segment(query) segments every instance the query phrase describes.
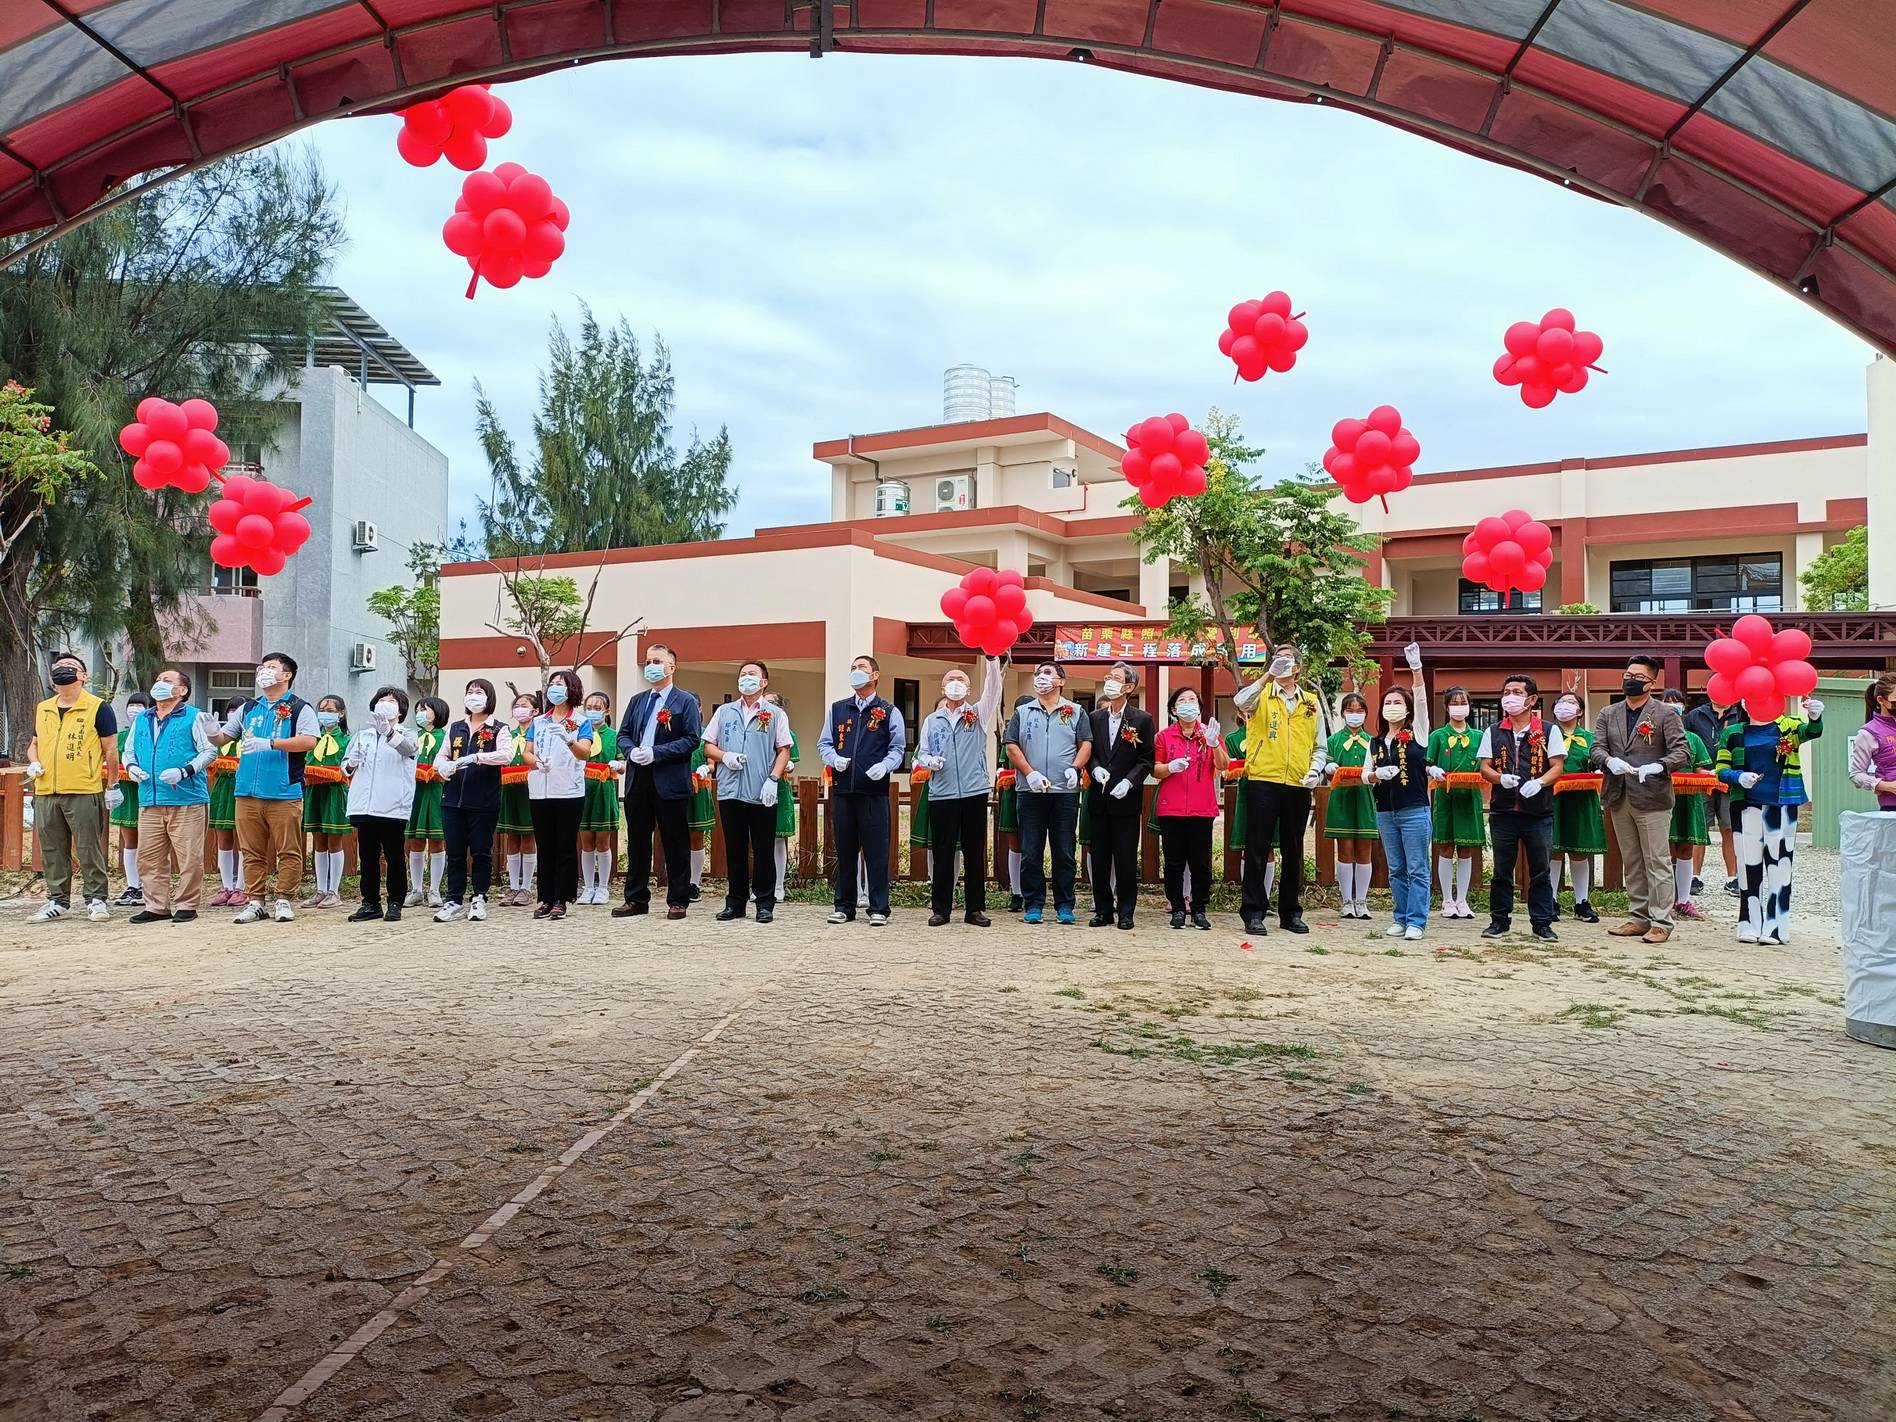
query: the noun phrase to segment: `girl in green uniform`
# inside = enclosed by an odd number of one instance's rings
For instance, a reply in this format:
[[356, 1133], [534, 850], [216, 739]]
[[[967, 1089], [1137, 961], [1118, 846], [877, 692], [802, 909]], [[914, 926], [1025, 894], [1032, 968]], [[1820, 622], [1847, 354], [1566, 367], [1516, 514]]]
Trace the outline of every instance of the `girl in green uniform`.
[[349, 738], [345, 705], [340, 696], [324, 695], [317, 704], [318, 742], [304, 757], [303, 830], [314, 838], [314, 893], [302, 903], [305, 908], [333, 907], [341, 903], [339, 891], [344, 869], [343, 841], [354, 832], [347, 813], [348, 783], [341, 766]]
[[606, 904], [616, 861], [620, 816], [619, 779], [625, 766], [610, 715], [611, 701], [605, 693], [595, 691], [586, 698], [583, 711], [593, 730], [593, 749], [587, 760], [585, 793], [577, 842], [582, 883], [577, 904]]
[[[997, 827], [1008, 867], [1008, 879], [1010, 894], [1008, 909], [1009, 913], [1022, 913], [1024, 901], [1021, 890], [1021, 859], [1016, 791], [1013, 772], [1002, 747], [997, 753]], [[1016, 697], [1015, 710], [1035, 699], [1030, 695]]]
[[[137, 863], [139, 801], [138, 784], [127, 775], [117, 783], [123, 797], [120, 807], [110, 813], [110, 823], [118, 828], [122, 859], [127, 887], [114, 902], [122, 906], [143, 906], [142, 882]], [[127, 725], [117, 733], [117, 747], [121, 765], [133, 725], [139, 717], [149, 713], [154, 703], [148, 693], [139, 690], [127, 697]]]
[[527, 783], [528, 768], [524, 760], [525, 730], [542, 711], [538, 692], [521, 692], [513, 701], [511, 718], [516, 731], [514, 763], [502, 768], [500, 797], [496, 828], [499, 852], [507, 864], [508, 890], [501, 902], [506, 906], [524, 906], [533, 902], [532, 894], [537, 872], [537, 857]]
[[[1707, 796], [1703, 793], [1681, 793], [1676, 795], [1669, 836], [1675, 877], [1675, 918], [1702, 920], [1703, 915], [1692, 898], [1692, 883], [1695, 847], [1709, 846]], [[1693, 772], [1710, 772], [1714, 759], [1700, 737], [1688, 730], [1685, 734], [1690, 756], [1688, 769]], [[1669, 690], [1664, 699], [1683, 713], [1683, 695]]]
[[425, 900], [430, 907], [442, 906], [441, 888], [446, 866], [445, 840], [441, 810], [444, 787], [434, 766], [451, 716], [443, 700], [432, 696], [419, 699], [414, 713], [417, 729], [416, 789], [405, 834], [410, 888], [404, 900], [404, 907], [415, 907]]
[[1485, 841], [1485, 813], [1481, 790], [1470, 787], [1449, 787], [1442, 783], [1448, 774], [1479, 774], [1479, 736], [1468, 723], [1470, 699], [1466, 689], [1454, 686], [1444, 694], [1448, 723], [1431, 731], [1427, 751], [1428, 774], [1438, 784], [1432, 798], [1432, 825], [1445, 918], [1474, 918], [1468, 899], [1474, 856]]
[[[1600, 792], [1596, 789], [1567, 789], [1565, 779], [1555, 784], [1552, 842], [1554, 889], [1558, 895], [1563, 866], [1571, 872], [1576, 919], [1595, 924], [1600, 919], [1589, 903], [1594, 856], [1606, 853], [1605, 826]], [[1577, 691], [1571, 687], [1555, 703], [1554, 716], [1566, 745], [1562, 776], [1590, 775], [1594, 733], [1582, 724], [1585, 707]]]
[[[910, 846], [924, 848], [926, 871], [931, 882], [933, 877], [933, 850], [927, 809], [929, 784], [926, 778], [917, 783], [911, 775], [911, 782], [914, 792], [910, 814], [909, 839]], [[947, 706], [946, 697], [938, 698], [935, 710], [943, 709]], [[919, 733], [919, 727], [910, 732], [911, 738]], [[948, 852], [955, 853], [952, 844]]]
[[1324, 836], [1336, 841], [1336, 871], [1342, 903], [1342, 917], [1369, 920], [1368, 897], [1373, 870], [1373, 850], [1379, 838], [1374, 791], [1359, 778], [1371, 744], [1367, 728], [1368, 702], [1359, 692], [1352, 691], [1342, 696], [1339, 709], [1345, 726], [1331, 735], [1326, 745], [1328, 772], [1333, 779], [1338, 769], [1352, 768], [1360, 772], [1355, 782], [1330, 788], [1324, 818]]
[[693, 773], [693, 790], [687, 811], [687, 826], [690, 836], [690, 866], [691, 880], [690, 901], [696, 902], [701, 896], [707, 837], [716, 828], [716, 805], [711, 774], [705, 771], [706, 753], [701, 742], [694, 750], [690, 760], [690, 767]]
[[[777, 798], [777, 818], [775, 830], [775, 849], [778, 901], [785, 899], [788, 880], [789, 849], [797, 833], [797, 811], [794, 773], [786, 774]], [[792, 772], [800, 759], [800, 745], [792, 729], [789, 767]], [[787, 707], [782, 697], [774, 692], [765, 692], [763, 699], [777, 707], [788, 718]]]
[[[238, 741], [222, 741], [217, 746], [217, 753], [208, 770], [210, 792], [208, 826], [215, 838], [221, 888], [210, 901], [213, 906], [239, 905], [247, 903], [235, 830], [235, 787], [238, 753]], [[220, 727], [228, 721], [234, 706], [234, 699], [227, 699], [215, 707], [215, 719]]]
[[[1246, 725], [1242, 718], [1223, 738], [1228, 757], [1227, 781], [1235, 781], [1239, 791], [1233, 798], [1233, 808], [1230, 814], [1230, 850], [1237, 855], [1240, 876], [1247, 851], [1245, 797], [1243, 793], [1244, 768], [1246, 759]], [[1274, 848], [1267, 844], [1258, 851], [1264, 858], [1264, 889], [1267, 900], [1273, 891], [1275, 872]]]

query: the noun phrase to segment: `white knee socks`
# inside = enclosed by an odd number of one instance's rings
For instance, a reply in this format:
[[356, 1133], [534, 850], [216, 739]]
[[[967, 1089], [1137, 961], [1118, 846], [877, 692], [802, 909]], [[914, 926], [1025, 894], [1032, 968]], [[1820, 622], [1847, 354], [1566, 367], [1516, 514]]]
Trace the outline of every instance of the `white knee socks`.
[[537, 861], [538, 857], [537, 851], [532, 853], [523, 853], [521, 857], [522, 869], [522, 877], [521, 886], [522, 891], [530, 891], [534, 889], [537, 872]]
[[1473, 868], [1473, 859], [1457, 857], [1455, 875], [1456, 891], [1456, 901], [1465, 910], [1469, 909], [1468, 894]]
[[774, 861], [775, 859], [777, 895], [780, 900], [787, 882], [787, 872], [789, 839], [785, 837], [777, 837], [774, 842], [775, 846]]
[[1588, 902], [1590, 895], [1592, 861], [1590, 857], [1573, 860], [1571, 866], [1572, 870], [1573, 890], [1576, 903]]
[[228, 891], [240, 888], [242, 884], [239, 852], [234, 849], [221, 849], [217, 851], [221, 886]]
[[1437, 865], [1444, 910], [1454, 907], [1458, 902], [1455, 896], [1454, 885], [1456, 860], [1453, 856], [1443, 857], [1438, 856]]
[[1264, 894], [1267, 900], [1272, 898], [1276, 876], [1276, 862], [1274, 858], [1266, 861], [1262, 875], [1263, 880]]
[[508, 854], [507, 859], [508, 882], [510, 890], [519, 891], [525, 887], [523, 868], [524, 855], [518, 852]]
[[1181, 877], [1181, 893], [1185, 902], [1197, 907], [1196, 903], [1192, 897], [1192, 884], [1190, 867], [1188, 866], [1183, 869]]
[[142, 889], [142, 880], [138, 870], [136, 849], [126, 848], [121, 851], [123, 864], [128, 887], [134, 889]]
[[1553, 892], [1557, 897], [1561, 889], [1567, 861], [1564, 855], [1554, 855], [1551, 861], [1551, 877]]
[[430, 876], [430, 892], [436, 896], [440, 895], [445, 875], [446, 859], [445, 850], [430, 851], [428, 856]]
[[345, 869], [345, 857], [342, 850], [319, 852], [316, 857], [317, 886], [320, 892], [331, 893], [339, 892]]
[[705, 856], [705, 851], [701, 849], [690, 850], [690, 879], [693, 886], [701, 888]]
[[1008, 851], [1008, 867], [1010, 891], [1013, 896], [1021, 896], [1021, 867], [1022, 857], [1020, 851], [1016, 849]]
[[1681, 859], [1673, 859], [1673, 866], [1675, 881], [1675, 904], [1686, 904], [1692, 901], [1691, 886], [1693, 875], [1692, 859], [1688, 856]]
[[407, 855], [408, 881], [410, 893], [424, 894], [426, 890], [426, 875], [427, 851], [408, 851]]

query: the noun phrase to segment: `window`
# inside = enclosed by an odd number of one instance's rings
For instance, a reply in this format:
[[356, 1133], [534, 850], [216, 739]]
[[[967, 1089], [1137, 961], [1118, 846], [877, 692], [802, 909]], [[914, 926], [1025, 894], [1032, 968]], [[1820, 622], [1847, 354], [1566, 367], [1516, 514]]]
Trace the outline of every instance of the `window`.
[[1503, 613], [1539, 613], [1542, 609], [1542, 593], [1538, 590], [1531, 592], [1512, 590], [1506, 597], [1483, 585], [1473, 583], [1466, 579], [1459, 579], [1458, 607], [1461, 615], [1482, 615]]
[[1773, 612], [1783, 610], [1782, 559], [1776, 552], [1612, 563], [1611, 568], [1611, 611], [1615, 613], [1666, 613], [1700, 611], [1735, 612]]
[[[911, 761], [918, 740], [922, 715], [919, 680], [899, 678], [894, 681], [894, 694], [891, 700], [903, 718], [908, 744], [904, 753]], [[934, 709], [931, 703], [930, 712]]]
[[1072, 487], [1078, 483], [1076, 470], [1053, 466], [1051, 472], [1052, 489], [1064, 489]]
[[258, 595], [260, 587], [258, 573], [252, 568], [247, 566], [234, 568], [213, 564], [211, 586], [213, 593], [226, 594]]

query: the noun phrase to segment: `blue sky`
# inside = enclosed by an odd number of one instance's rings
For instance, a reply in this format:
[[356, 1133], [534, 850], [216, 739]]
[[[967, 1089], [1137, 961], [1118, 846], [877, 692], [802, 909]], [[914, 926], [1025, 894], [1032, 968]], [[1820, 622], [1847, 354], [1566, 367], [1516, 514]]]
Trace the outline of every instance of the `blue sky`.
[[[1650, 220], [1352, 115], [1035, 60], [766, 56], [621, 60], [505, 86], [515, 128], [489, 155], [542, 173], [573, 210], [567, 253], [547, 278], [463, 300], [467, 269], [439, 240], [462, 175], [446, 166], [414, 171], [396, 156], [394, 117], [323, 124], [309, 135], [346, 202], [350, 242], [334, 277], [444, 380], [419, 398], [418, 428], [452, 459], [452, 516], [470, 516], [488, 475], [472, 435], [473, 381], [480, 378], [516, 432], [527, 432], [550, 317], [573, 318], [579, 302], [668, 341], [678, 378], [680, 431], [730, 426], [741, 497], [730, 531], [827, 518], [828, 476], [809, 456], [812, 441], [936, 421], [944, 367], [966, 360], [1019, 378], [1021, 410], [1047, 409], [1116, 439], [1131, 421], [1176, 409], [1196, 419], [1213, 403], [1238, 412], [1273, 470], [1295, 470], [1321, 455], [1335, 420], [1392, 402], [1422, 444], [1421, 471], [1862, 430], [1867, 347], [1823, 316], [1704, 247]], [[1604, 337], [1607, 376], [1544, 411], [1528, 411], [1488, 374], [1507, 325], [1562, 304]], [[1232, 303], [1284, 288], [1308, 314], [1312, 337], [1295, 372], [1237, 388], [1215, 342]]]

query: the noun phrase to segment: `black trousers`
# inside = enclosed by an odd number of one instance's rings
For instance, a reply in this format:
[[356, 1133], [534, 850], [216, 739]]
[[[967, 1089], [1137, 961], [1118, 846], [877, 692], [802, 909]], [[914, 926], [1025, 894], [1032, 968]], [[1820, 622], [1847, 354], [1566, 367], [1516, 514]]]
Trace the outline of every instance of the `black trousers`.
[[389, 901], [399, 905], [407, 893], [407, 873], [404, 847], [406, 818], [352, 816], [350, 821], [356, 831], [360, 893], [363, 903], [378, 905], [382, 903], [382, 861], [386, 858]]
[[837, 860], [834, 906], [853, 920], [857, 909], [857, 859], [860, 852], [867, 864], [869, 912], [886, 916], [890, 910], [889, 865], [890, 841], [889, 797], [885, 788], [869, 794], [836, 794], [831, 803], [835, 818], [835, 848]]
[[659, 797], [651, 767], [629, 765], [624, 804], [627, 827], [627, 868], [624, 884], [624, 902], [649, 904], [651, 896], [652, 842], [655, 827], [659, 838], [669, 906], [687, 906], [690, 894], [689, 835], [687, 824], [688, 797], [670, 801]]
[[1276, 846], [1279, 864], [1277, 880], [1280, 922], [1301, 917], [1301, 894], [1304, 860], [1304, 838], [1312, 807], [1312, 790], [1299, 786], [1247, 779], [1243, 784], [1247, 825], [1247, 852], [1244, 858], [1241, 910], [1244, 919], [1261, 918], [1270, 912], [1271, 904], [1265, 889], [1266, 849]]
[[[1203, 913], [1208, 905], [1213, 882], [1211, 864], [1214, 818], [1202, 816], [1160, 816], [1158, 820], [1165, 890], [1170, 906], [1176, 913], [1192, 909]], [[1184, 888], [1184, 875], [1188, 868], [1191, 880], [1191, 902], [1187, 904]]]
[[955, 865], [957, 849], [963, 866], [966, 913], [985, 912], [986, 900], [987, 799], [986, 794], [942, 799], [930, 798], [927, 808], [933, 863], [931, 879], [931, 907], [934, 914], [946, 917], [953, 912], [955, 888]]
[[1112, 803], [1103, 796], [1098, 796], [1091, 810], [1089, 827], [1095, 915], [1107, 917], [1131, 918], [1135, 910], [1139, 884], [1140, 822], [1137, 797], [1127, 796], [1135, 808], [1132, 813], [1102, 814], [1102, 802]]
[[446, 855], [444, 897], [447, 902], [461, 903], [467, 900], [470, 859], [472, 867], [472, 894], [485, 897], [492, 882], [492, 849], [498, 814], [497, 809], [469, 810], [443, 804], [442, 813]]
[[1535, 928], [1551, 925], [1557, 912], [1550, 870], [1552, 817], [1505, 811], [1490, 815], [1490, 831], [1494, 856], [1490, 893], [1490, 920], [1507, 926], [1514, 908], [1517, 855], [1525, 853], [1529, 872], [1528, 907], [1530, 923]]
[[538, 855], [538, 900], [542, 904], [571, 903], [578, 894], [577, 833], [583, 807], [582, 797], [533, 799], [529, 802]]
[[776, 808], [736, 799], [718, 800], [717, 807], [725, 847], [727, 882], [726, 906], [742, 913], [753, 896], [759, 910], [774, 910], [778, 887], [775, 881], [775, 850]]

